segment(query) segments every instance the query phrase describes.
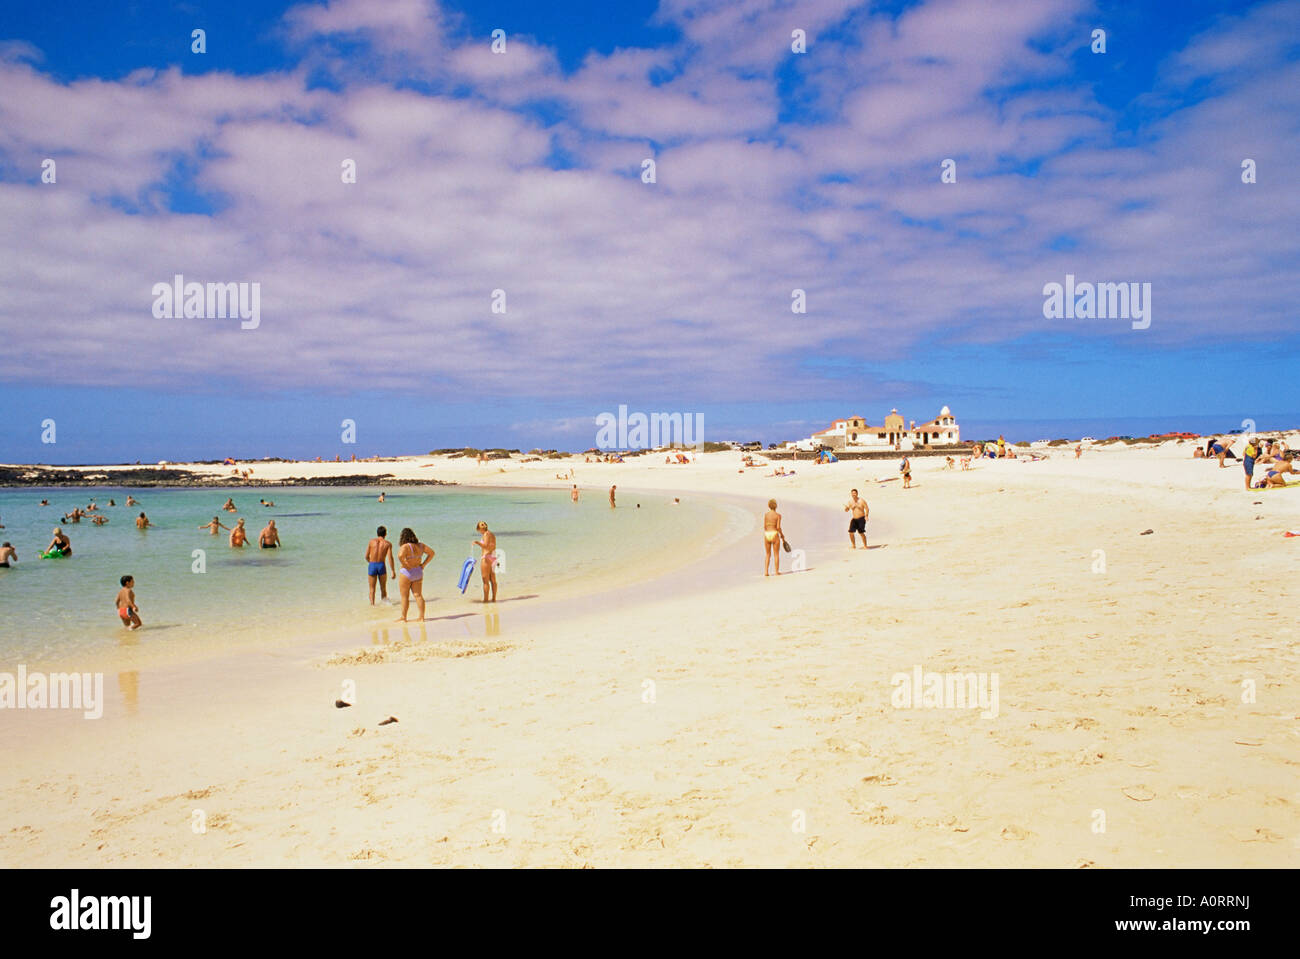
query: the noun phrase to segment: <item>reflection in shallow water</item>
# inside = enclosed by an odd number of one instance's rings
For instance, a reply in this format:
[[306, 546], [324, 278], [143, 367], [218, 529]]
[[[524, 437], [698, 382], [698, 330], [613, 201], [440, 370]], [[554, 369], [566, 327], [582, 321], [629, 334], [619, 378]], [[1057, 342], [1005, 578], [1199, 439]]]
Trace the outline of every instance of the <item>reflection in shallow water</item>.
[[[132, 670], [118, 672], [117, 676], [118, 688], [124, 704], [126, 715], [133, 716], [137, 715], [139, 704], [139, 671]], [[131, 648], [140, 646], [140, 638], [137, 631], [123, 630], [117, 641], [120, 648]]]
[[138, 714], [139, 698], [139, 671], [127, 671], [117, 673], [119, 691], [122, 698], [127, 716], [134, 716]]

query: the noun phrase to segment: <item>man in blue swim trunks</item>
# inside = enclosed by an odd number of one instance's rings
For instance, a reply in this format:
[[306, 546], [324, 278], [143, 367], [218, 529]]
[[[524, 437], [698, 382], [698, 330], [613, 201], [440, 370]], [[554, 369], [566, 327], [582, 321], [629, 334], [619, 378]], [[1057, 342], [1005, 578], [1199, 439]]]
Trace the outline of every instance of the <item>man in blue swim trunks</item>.
[[1220, 468], [1226, 468], [1225, 457], [1236, 459], [1236, 455], [1231, 452], [1230, 448], [1234, 441], [1230, 439], [1226, 441], [1219, 439], [1213, 439], [1209, 445], [1209, 455], [1217, 458], [1219, 463]]
[[377, 529], [377, 535], [369, 541], [365, 555], [368, 566], [368, 572], [370, 605], [374, 606], [376, 582], [379, 586], [382, 600], [388, 602], [385, 573], [387, 565], [390, 578], [396, 579], [396, 571], [391, 543], [386, 538], [386, 527], [380, 525]]

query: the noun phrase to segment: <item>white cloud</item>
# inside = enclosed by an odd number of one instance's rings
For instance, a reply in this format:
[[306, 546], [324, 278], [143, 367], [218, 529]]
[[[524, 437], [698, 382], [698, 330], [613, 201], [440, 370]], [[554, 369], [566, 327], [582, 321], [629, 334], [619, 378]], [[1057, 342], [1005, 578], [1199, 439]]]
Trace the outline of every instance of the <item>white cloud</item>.
[[[1280, 4], [1228, 20], [1168, 63], [1152, 100], [1175, 102], [1185, 86], [1211, 74], [1217, 92], [1120, 142], [1112, 113], [1066, 77], [1083, 5], [1063, 0], [1021, 5], [941, 0], [891, 18], [854, 16], [854, 44], [821, 37], [799, 63], [826, 123], [783, 123], [775, 70], [788, 58], [789, 5], [665, 4], [659, 17], [683, 28], [679, 48], [592, 55], [566, 76], [551, 52], [519, 37], [502, 58], [432, 4], [337, 2], [291, 10], [285, 31], [299, 50], [327, 38], [364, 38], [367, 71], [319, 48], [293, 70], [259, 77], [144, 70], [118, 81], [59, 82], [40, 70], [35, 50], [12, 47], [0, 59], [0, 322], [0, 379], [175, 386], [232, 378], [252, 385], [562, 397], [652, 389], [691, 400], [751, 398], [762, 383], [790, 382], [802, 354], [820, 349], [868, 362], [902, 356], [922, 339], [957, 327], [987, 341], [1043, 329], [1041, 286], [1066, 274], [1154, 282], [1153, 342], [1277, 333], [1294, 324], [1297, 196], [1284, 178], [1300, 114], [1300, 77], [1277, 36], [1295, 17]], [[261, 281], [263, 326], [247, 333], [225, 320], [154, 320], [149, 288], [179, 272], [196, 281]], [[195, 187], [223, 204], [213, 216], [167, 212], [166, 179], [180, 157], [195, 167]], [[810, 36], [846, 18], [842, 3], [798, 7]], [[390, 82], [412, 72], [470, 95], [437, 95]], [[543, 97], [569, 113], [549, 127], [518, 106]], [[659, 183], [644, 185], [636, 174], [656, 140]], [[345, 81], [341, 91], [309, 88], [308, 77], [324, 68]], [[59, 158], [58, 184], [36, 183], [43, 156]], [[1239, 183], [1241, 157], [1260, 161], [1260, 184]], [[939, 161], [959, 158], [959, 184], [939, 184]], [[557, 144], [578, 166], [555, 171], [547, 159]], [[790, 291], [808, 291], [809, 315], [790, 313]], [[493, 315], [489, 296], [504, 288], [509, 313]], [[1122, 332], [1079, 322], [1054, 326], [1083, 333]], [[342, 160], [357, 161], [358, 183], [341, 183]]]

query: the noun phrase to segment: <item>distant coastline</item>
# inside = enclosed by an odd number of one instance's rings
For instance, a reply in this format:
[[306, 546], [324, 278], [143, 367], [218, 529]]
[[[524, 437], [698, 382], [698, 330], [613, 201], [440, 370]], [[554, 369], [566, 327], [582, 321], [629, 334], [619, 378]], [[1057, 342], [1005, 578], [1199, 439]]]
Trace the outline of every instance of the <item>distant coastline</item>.
[[151, 467], [114, 468], [110, 471], [88, 471], [84, 468], [68, 468], [25, 466], [0, 466], [0, 488], [119, 487], [146, 488], [154, 487], [199, 488], [229, 488], [233, 489], [318, 486], [339, 487], [410, 486], [456, 486], [455, 482], [433, 479], [401, 479], [389, 473], [375, 475], [355, 474], [340, 476], [295, 476], [278, 479], [237, 479], [233, 477], [200, 473], [187, 469]]

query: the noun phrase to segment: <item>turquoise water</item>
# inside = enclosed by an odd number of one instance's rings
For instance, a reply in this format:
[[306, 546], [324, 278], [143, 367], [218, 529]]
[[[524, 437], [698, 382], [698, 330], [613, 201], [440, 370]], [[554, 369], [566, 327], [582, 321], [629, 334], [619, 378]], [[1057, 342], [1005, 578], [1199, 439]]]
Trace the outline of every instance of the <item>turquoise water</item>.
[[[721, 520], [716, 508], [703, 503], [674, 505], [669, 494], [621, 495], [618, 510], [610, 510], [604, 490], [585, 491], [576, 507], [565, 490], [492, 490], [449, 488], [386, 488], [386, 503], [377, 503], [377, 488], [141, 489], [100, 488], [0, 490], [0, 537], [17, 547], [21, 564], [0, 574], [0, 670], [19, 663], [64, 662], [80, 657], [108, 655], [127, 646], [179, 652], [262, 645], [295, 636], [394, 620], [395, 607], [370, 608], [363, 552], [377, 525], [384, 524], [395, 549], [403, 526], [409, 526], [438, 553], [426, 571], [424, 591], [429, 619], [474, 609], [469, 601], [482, 593], [477, 569], [464, 596], [456, 587], [464, 560], [477, 556], [475, 523], [484, 519], [496, 534], [505, 569], [499, 575], [499, 600], [538, 602], [633, 577], [715, 532]], [[197, 527], [216, 514], [227, 527], [243, 516], [255, 545], [258, 531], [273, 517], [281, 533], [282, 549], [230, 548], [225, 530], [215, 537]], [[123, 574], [132, 574], [144, 629], [131, 634], [122, 628], [113, 604]], [[95, 499], [111, 522], [104, 526], [60, 523], [61, 515]], [[73, 557], [53, 560], [37, 559], [58, 524], [72, 539]], [[157, 528], [136, 530], [134, 520], [142, 509]], [[241, 511], [233, 515], [219, 509], [229, 495]], [[128, 492], [139, 500], [139, 507], [124, 507]], [[259, 497], [274, 501], [273, 509], [258, 506]], [[398, 598], [397, 582], [389, 581], [390, 597]]]

